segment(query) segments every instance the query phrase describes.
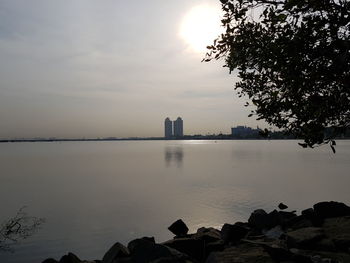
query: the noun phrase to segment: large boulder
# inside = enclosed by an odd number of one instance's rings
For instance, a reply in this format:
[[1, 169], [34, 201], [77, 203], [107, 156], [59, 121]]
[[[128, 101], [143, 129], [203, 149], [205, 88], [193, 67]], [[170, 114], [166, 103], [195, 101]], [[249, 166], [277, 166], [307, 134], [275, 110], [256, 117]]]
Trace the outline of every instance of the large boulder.
[[247, 235], [249, 229], [239, 224], [233, 224], [235, 225], [228, 224], [224, 224], [221, 230], [221, 237], [224, 243], [236, 243]]
[[248, 224], [252, 227], [259, 230], [268, 229], [272, 228], [278, 225], [284, 224], [286, 221], [295, 216], [294, 212], [286, 212], [274, 210], [268, 214], [267, 212], [262, 209], [258, 209], [253, 212], [250, 216], [248, 220]]
[[205, 263], [264, 263], [276, 263], [265, 250], [259, 245], [253, 244], [245, 243], [238, 246], [229, 247], [220, 252], [214, 252], [210, 254]]
[[201, 262], [204, 260], [205, 256], [205, 246], [206, 244], [204, 240], [196, 239], [192, 237], [193, 238], [178, 238], [167, 241], [161, 244], [166, 246], [177, 250], [191, 257], [191, 258]]
[[256, 209], [258, 210], [253, 211], [248, 220], [248, 222], [250, 226], [261, 230], [270, 226], [271, 225], [270, 222], [269, 217], [265, 210], [261, 209]]
[[327, 237], [332, 240], [334, 244], [338, 249], [350, 252], [350, 217], [339, 217], [337, 218], [330, 218], [326, 219], [324, 223], [323, 228]]
[[62, 257], [59, 262], [60, 263], [81, 263], [82, 261], [74, 254], [70, 252], [66, 255], [62, 256]]
[[314, 205], [313, 207], [316, 214], [322, 218], [328, 218], [346, 216], [350, 216], [350, 207], [340, 202], [330, 201], [328, 202], [320, 202]]
[[160, 244], [156, 244], [152, 238], [139, 238], [141, 239], [136, 239], [128, 243], [128, 248], [131, 255], [131, 259], [133, 263], [146, 263], [159, 260], [161, 259], [166, 261], [171, 260], [181, 262], [190, 258], [188, 256], [176, 250]]
[[315, 243], [325, 237], [325, 234], [322, 228], [310, 227], [305, 227], [307, 228], [302, 228], [292, 231], [286, 233], [286, 237], [287, 243], [289, 247], [298, 248], [308, 248], [312, 247]]
[[169, 226], [168, 228], [171, 232], [177, 236], [181, 237], [186, 236], [189, 230], [185, 223], [180, 219], [179, 219]]
[[206, 243], [215, 242], [221, 240], [221, 235], [220, 231], [216, 229], [211, 227], [209, 228], [201, 227], [203, 228], [199, 228], [195, 234], [193, 234], [193, 238], [202, 240], [206, 242]]
[[288, 206], [282, 203], [279, 203], [278, 207], [280, 210], [284, 210], [288, 208]]
[[109, 249], [103, 257], [102, 262], [103, 263], [115, 263], [119, 262], [127, 257], [129, 257], [130, 254], [127, 248], [123, 245], [118, 242], [117, 242]]
[[58, 261], [52, 258], [49, 258], [45, 260], [41, 263], [58, 263]]

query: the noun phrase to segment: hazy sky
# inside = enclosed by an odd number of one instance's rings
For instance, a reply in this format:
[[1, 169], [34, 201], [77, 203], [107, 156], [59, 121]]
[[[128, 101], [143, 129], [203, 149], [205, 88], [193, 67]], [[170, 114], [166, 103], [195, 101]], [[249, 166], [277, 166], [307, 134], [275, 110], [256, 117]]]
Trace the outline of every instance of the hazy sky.
[[[132, 1], [122, 0], [0, 0], [0, 138], [17, 137], [80, 137], [115, 136], [119, 137], [136, 136], [163, 136], [163, 123], [166, 116], [175, 119], [180, 116], [184, 119], [184, 134], [230, 133], [230, 126], [242, 124], [256, 126], [256, 120], [247, 117], [249, 109], [243, 107], [245, 99], [239, 99], [233, 89], [236, 79], [234, 75], [229, 75], [227, 69], [222, 67], [223, 62], [201, 63], [204, 53], [197, 51], [184, 35], [183, 28], [189, 28], [189, 33], [202, 30], [192, 27], [198, 17], [189, 15], [203, 7], [220, 8], [220, 0], [136, 0]], [[204, 30], [211, 30], [207, 24]]]

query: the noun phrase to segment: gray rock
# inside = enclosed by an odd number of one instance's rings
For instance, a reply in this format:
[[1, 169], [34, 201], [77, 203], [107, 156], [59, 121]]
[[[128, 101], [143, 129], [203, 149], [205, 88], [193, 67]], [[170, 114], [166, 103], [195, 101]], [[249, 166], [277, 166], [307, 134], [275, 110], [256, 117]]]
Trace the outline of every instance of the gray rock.
[[185, 223], [180, 219], [176, 221], [170, 226], [167, 228], [176, 236], [183, 236], [187, 235], [187, 234], [189, 230]]
[[323, 218], [341, 217], [344, 216], [350, 216], [350, 207], [346, 205], [343, 203], [332, 201], [328, 202], [320, 202], [314, 205], [313, 207], [317, 215]]
[[102, 263], [114, 263], [121, 262], [117, 260], [123, 258], [124, 258], [129, 256], [130, 254], [127, 248], [123, 245], [118, 242], [117, 242], [109, 249], [103, 257]]

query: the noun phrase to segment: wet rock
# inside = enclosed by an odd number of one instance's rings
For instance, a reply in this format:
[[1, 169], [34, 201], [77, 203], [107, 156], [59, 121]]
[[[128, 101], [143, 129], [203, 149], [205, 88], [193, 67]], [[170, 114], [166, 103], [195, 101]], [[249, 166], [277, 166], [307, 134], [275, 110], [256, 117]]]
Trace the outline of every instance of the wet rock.
[[59, 263], [81, 263], [82, 261], [74, 254], [69, 252], [68, 254], [63, 256], [60, 260]]
[[152, 238], [142, 238], [140, 239], [136, 239], [132, 241], [128, 244], [128, 248], [131, 254], [131, 259], [133, 263], [146, 263], [161, 259], [168, 260], [184, 260], [189, 259], [187, 255], [183, 254], [176, 250], [160, 244], [156, 244]]
[[183, 253], [198, 261], [203, 261], [205, 257], [205, 241], [203, 240], [192, 238], [176, 238], [163, 243], [161, 244], [174, 249], [178, 251]]
[[167, 228], [176, 236], [186, 236], [189, 230], [185, 223], [180, 219], [179, 219], [170, 226]]
[[303, 228], [289, 232], [287, 232], [286, 237], [287, 243], [289, 247], [300, 248], [307, 248], [312, 247], [312, 245], [316, 242], [320, 240], [325, 236], [324, 232], [322, 228], [308, 227], [304, 228]]
[[238, 224], [230, 225], [232, 224], [224, 224], [221, 230], [221, 237], [225, 244], [226, 243], [236, 243], [247, 235], [249, 229]]
[[256, 262], [263, 263], [276, 263], [265, 250], [259, 245], [245, 243], [247, 244], [240, 244], [242, 245], [227, 248], [220, 252], [214, 252], [210, 254], [205, 263], [258, 263]]
[[117, 242], [109, 249], [103, 257], [102, 263], [114, 263], [121, 262], [117, 260], [120, 259], [128, 257], [130, 254], [127, 248], [123, 245]]
[[346, 205], [343, 203], [332, 201], [328, 202], [320, 202], [314, 205], [313, 207], [316, 214], [322, 218], [328, 218], [346, 216], [350, 216], [350, 207]]
[[282, 203], [279, 203], [278, 207], [280, 210], [284, 210], [288, 208], [288, 206]]

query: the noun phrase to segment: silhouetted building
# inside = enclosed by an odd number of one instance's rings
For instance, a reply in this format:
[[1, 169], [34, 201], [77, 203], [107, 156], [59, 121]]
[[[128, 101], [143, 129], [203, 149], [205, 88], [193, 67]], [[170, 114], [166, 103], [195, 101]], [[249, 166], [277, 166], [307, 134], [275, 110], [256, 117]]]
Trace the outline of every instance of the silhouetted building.
[[174, 121], [174, 136], [177, 137], [183, 137], [183, 119], [182, 121], [181, 117], [178, 117], [176, 121]]
[[259, 133], [257, 129], [253, 129], [249, 127], [243, 126], [237, 126], [233, 128], [231, 128], [231, 135], [234, 137], [241, 137], [245, 138], [246, 137], [255, 136]]
[[165, 120], [164, 125], [164, 130], [165, 138], [172, 138], [173, 136], [173, 124], [171, 120], [167, 117]]

